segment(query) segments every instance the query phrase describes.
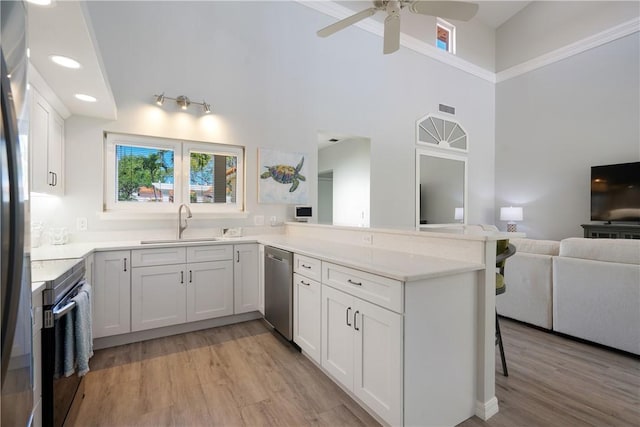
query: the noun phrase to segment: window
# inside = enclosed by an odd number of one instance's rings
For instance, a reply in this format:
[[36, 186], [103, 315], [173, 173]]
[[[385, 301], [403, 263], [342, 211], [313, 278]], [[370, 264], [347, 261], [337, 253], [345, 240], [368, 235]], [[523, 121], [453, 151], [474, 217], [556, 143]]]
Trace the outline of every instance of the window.
[[105, 149], [105, 211], [172, 212], [182, 203], [189, 204], [193, 212], [226, 213], [243, 211], [243, 163], [244, 151], [242, 147], [208, 143], [183, 142], [176, 140], [113, 134], [107, 134]]
[[450, 53], [455, 54], [455, 26], [440, 18], [437, 18], [436, 29], [437, 29], [436, 40], [436, 47], [442, 50], [446, 51]]

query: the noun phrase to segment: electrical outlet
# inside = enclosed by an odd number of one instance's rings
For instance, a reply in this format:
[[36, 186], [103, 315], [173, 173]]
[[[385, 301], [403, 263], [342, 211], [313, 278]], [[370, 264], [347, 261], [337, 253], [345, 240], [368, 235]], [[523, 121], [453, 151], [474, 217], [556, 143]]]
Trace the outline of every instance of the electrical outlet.
[[257, 226], [263, 226], [264, 224], [264, 216], [262, 215], [258, 215], [254, 216], [254, 225]]
[[362, 237], [362, 242], [366, 244], [372, 244], [373, 242], [373, 235], [371, 234], [363, 234]]
[[87, 231], [87, 218], [85, 217], [79, 217], [76, 220], [77, 231]]

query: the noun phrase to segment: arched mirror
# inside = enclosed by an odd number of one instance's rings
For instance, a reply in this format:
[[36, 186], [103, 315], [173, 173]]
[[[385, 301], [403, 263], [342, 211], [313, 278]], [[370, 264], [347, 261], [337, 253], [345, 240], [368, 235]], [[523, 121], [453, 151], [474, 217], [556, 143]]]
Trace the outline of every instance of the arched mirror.
[[426, 228], [435, 224], [445, 224], [464, 223], [466, 218], [465, 209], [467, 205], [467, 135], [464, 129], [456, 122], [433, 115], [429, 115], [417, 121], [417, 145], [424, 148], [416, 148], [416, 228]]

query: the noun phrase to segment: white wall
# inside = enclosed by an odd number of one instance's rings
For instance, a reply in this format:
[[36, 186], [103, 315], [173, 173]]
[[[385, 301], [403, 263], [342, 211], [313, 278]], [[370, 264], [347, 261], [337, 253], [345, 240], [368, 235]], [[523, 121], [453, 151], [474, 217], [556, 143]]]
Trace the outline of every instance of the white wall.
[[[248, 219], [210, 221], [193, 219], [192, 228], [252, 224], [252, 215], [286, 217], [287, 206], [257, 204], [257, 151], [260, 146], [309, 153], [308, 174], [311, 201], [316, 201], [316, 156], [317, 132], [321, 129], [368, 137], [371, 141], [371, 226], [414, 227], [415, 209], [415, 120], [437, 110], [439, 102], [456, 107], [456, 118], [469, 133], [469, 222], [492, 222], [494, 215], [494, 84], [401, 47], [394, 55], [381, 55], [380, 38], [357, 28], [346, 29], [350, 37], [320, 39], [314, 33], [333, 19], [294, 2], [88, 2], [87, 6], [118, 109], [118, 121], [106, 122], [75, 116], [66, 122], [67, 195], [59, 208], [48, 211], [60, 224], [75, 228], [75, 217], [82, 216], [89, 218], [89, 230], [136, 230], [142, 228], [174, 227], [174, 221], [108, 221], [99, 216], [102, 203], [102, 134], [107, 131], [245, 145]], [[186, 113], [153, 105], [153, 95], [163, 91], [169, 96], [186, 95], [195, 100], [205, 99], [212, 104], [214, 113], [203, 118], [195, 108]]]
[[[524, 206], [524, 221], [517, 226], [531, 238], [561, 239], [572, 236], [582, 236], [581, 224], [590, 221], [590, 167], [596, 165], [640, 161], [640, 32], [498, 84], [496, 99], [496, 206]], [[496, 222], [503, 230], [507, 226], [496, 218]]]
[[[370, 140], [363, 138], [356, 138], [352, 139], [346, 139], [318, 151], [318, 169], [319, 173], [333, 171], [332, 190], [333, 197], [332, 206], [332, 221], [333, 225], [368, 227], [370, 223]], [[322, 209], [319, 205], [318, 210]]]
[[640, 15], [640, 2], [636, 1], [534, 1], [499, 27], [496, 31], [496, 71], [502, 71], [508, 68], [583, 39], [594, 34], [607, 30], [615, 26], [626, 22]]

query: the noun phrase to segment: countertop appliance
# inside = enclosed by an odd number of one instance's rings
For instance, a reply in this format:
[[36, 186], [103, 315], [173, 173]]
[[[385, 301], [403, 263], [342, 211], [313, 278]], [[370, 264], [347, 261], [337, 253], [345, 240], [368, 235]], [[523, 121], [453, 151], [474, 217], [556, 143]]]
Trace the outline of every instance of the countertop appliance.
[[26, 24], [27, 16], [25, 3], [17, 1], [3, 1], [0, 8], [0, 105], [0, 238], [1, 242], [0, 265], [1, 300], [0, 305], [1, 327], [1, 426], [26, 426], [32, 423], [33, 391], [31, 296], [29, 231], [28, 187], [27, 169], [28, 107], [26, 100], [27, 70], [28, 66], [27, 57]]
[[269, 246], [265, 246], [265, 320], [289, 341], [293, 340], [293, 253]]
[[31, 266], [33, 282], [44, 282], [43, 299], [42, 360], [42, 418], [44, 427], [61, 427], [68, 415], [72, 413], [72, 407], [76, 394], [80, 396], [84, 395], [82, 379], [76, 374], [65, 376], [55, 370], [61, 371], [64, 364], [63, 355], [65, 333], [64, 328], [75, 305], [73, 298], [84, 281], [85, 271], [85, 264], [83, 259], [63, 259], [61, 260], [33, 261]]

